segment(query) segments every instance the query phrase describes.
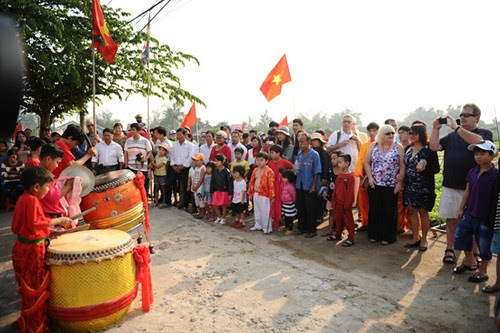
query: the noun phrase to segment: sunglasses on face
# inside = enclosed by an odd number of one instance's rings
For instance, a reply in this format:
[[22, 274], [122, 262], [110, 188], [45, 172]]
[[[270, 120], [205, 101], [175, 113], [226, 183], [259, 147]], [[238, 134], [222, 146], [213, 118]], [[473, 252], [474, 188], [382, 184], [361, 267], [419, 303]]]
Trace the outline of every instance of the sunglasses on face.
[[471, 113], [463, 113], [459, 115], [459, 117], [463, 117], [467, 118], [477, 116]]
[[390, 136], [391, 135], [395, 135], [395, 132], [386, 132], [385, 135]]

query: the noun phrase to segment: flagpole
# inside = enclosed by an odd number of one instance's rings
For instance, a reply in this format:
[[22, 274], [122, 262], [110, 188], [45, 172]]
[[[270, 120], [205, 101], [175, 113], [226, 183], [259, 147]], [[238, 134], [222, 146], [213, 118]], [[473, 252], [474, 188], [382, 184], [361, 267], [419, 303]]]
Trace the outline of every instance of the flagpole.
[[495, 121], [495, 125], [497, 133], [497, 140], [500, 140], [500, 131], [499, 129], [497, 116], [496, 111], [496, 107], [494, 103], [493, 107], [494, 109]]
[[[95, 50], [94, 39], [94, 35], [92, 35], [92, 65], [93, 85], [93, 93], [92, 97], [93, 117], [92, 115], [94, 126], [95, 124], [95, 128], [97, 131], [96, 112], [96, 105], [95, 101], [96, 91], [96, 81], [95, 62]], [[92, 27], [92, 34], [94, 34], [93, 29]]]
[[147, 50], [147, 75], [148, 81], [147, 102], [147, 128], [149, 132], [150, 130], [150, 91], [151, 87], [150, 76], [150, 43], [149, 45], [150, 39], [150, 25], [151, 21], [150, 16], [150, 11], [149, 14], [148, 19], [147, 40], [146, 44]]

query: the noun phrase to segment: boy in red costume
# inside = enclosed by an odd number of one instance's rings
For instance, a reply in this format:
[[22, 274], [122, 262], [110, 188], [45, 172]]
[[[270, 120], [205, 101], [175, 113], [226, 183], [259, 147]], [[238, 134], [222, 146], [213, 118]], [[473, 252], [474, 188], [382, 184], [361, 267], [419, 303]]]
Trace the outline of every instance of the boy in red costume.
[[22, 296], [21, 315], [18, 321], [21, 332], [44, 332], [49, 330], [46, 326], [46, 301], [50, 295], [47, 289], [50, 279], [50, 274], [44, 263], [46, 246], [50, 232], [48, 226], [57, 225], [65, 225], [71, 223], [70, 218], [64, 217], [53, 219], [45, 218], [39, 200], [45, 196], [53, 179], [52, 174], [47, 170], [41, 167], [31, 167], [24, 170], [21, 176], [21, 182], [26, 192], [19, 199], [15, 208], [12, 223], [12, 232], [18, 236], [12, 252], [12, 261], [19, 287], [18, 291]]
[[341, 245], [345, 247], [352, 246], [354, 243], [354, 237], [355, 229], [352, 211], [354, 200], [354, 187], [355, 182], [354, 175], [348, 170], [351, 163], [351, 156], [347, 154], [341, 154], [338, 159], [338, 167], [342, 170], [337, 176], [335, 183], [334, 194], [332, 200], [332, 206], [335, 207], [336, 215], [336, 230], [334, 239], [338, 240], [342, 239], [342, 233], [345, 227], [348, 232], [348, 239]]

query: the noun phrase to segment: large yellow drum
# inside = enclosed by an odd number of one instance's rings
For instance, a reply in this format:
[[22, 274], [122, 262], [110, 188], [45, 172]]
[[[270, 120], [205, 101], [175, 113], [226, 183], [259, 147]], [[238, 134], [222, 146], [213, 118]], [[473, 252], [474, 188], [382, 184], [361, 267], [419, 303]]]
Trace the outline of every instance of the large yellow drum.
[[95, 206], [96, 210], [84, 216], [85, 222], [90, 224], [90, 229], [106, 229], [110, 228], [120, 230], [129, 231], [136, 228], [143, 223], [144, 216], [144, 211], [140, 191], [134, 183], [135, 174], [129, 170], [124, 169], [110, 172], [99, 175], [95, 177], [95, 186], [91, 192], [82, 198], [81, 205], [81, 210], [84, 211]]
[[136, 272], [136, 264], [132, 253], [135, 243], [127, 232], [116, 230], [91, 230], [65, 234], [51, 241], [47, 251], [46, 262], [50, 266], [51, 280], [49, 287], [51, 294], [48, 303], [48, 315], [57, 326], [61, 327], [64, 332], [83, 332], [103, 330], [115, 324], [124, 317], [137, 293]]

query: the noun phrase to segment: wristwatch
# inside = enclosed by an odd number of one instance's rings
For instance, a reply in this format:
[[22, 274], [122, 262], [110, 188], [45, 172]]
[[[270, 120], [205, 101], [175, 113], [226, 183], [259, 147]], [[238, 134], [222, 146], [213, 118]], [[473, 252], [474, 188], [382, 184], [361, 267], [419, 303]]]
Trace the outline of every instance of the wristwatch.
[[463, 127], [459, 125], [458, 124], [455, 130], [456, 133], [460, 128], [461, 128]]

